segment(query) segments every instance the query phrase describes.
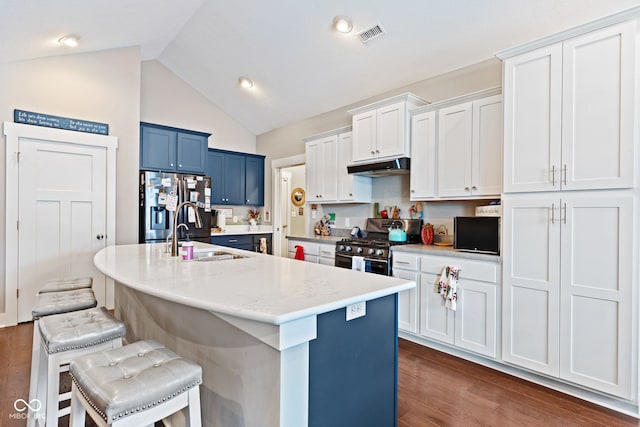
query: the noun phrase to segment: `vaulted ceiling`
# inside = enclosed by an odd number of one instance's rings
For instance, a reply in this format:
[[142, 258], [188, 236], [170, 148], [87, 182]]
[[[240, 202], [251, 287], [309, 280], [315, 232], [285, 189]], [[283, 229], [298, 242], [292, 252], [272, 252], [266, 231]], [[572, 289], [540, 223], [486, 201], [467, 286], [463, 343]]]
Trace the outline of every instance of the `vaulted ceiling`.
[[[535, 39], [640, 4], [637, 0], [320, 0], [253, 0], [233, 1], [211, 0], [112, 0], [108, 1], [66, 0], [3, 0], [0, 10], [0, 63], [43, 57], [140, 45], [142, 60], [156, 59], [252, 132], [258, 134], [409, 84], [491, 58], [496, 51]], [[353, 22], [353, 32], [345, 35], [332, 30], [332, 21], [336, 15], [349, 16]], [[379, 23], [386, 33], [364, 45], [356, 33]], [[74, 50], [60, 47], [56, 40], [67, 33], [80, 36], [80, 45]], [[241, 90], [238, 83], [239, 76], [249, 76], [255, 83], [253, 90]]]

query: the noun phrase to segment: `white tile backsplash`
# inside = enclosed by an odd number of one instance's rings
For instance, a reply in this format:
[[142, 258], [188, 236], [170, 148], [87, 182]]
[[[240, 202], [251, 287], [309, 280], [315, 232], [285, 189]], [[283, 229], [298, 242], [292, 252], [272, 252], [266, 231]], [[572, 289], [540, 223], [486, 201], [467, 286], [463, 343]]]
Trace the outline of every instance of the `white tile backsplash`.
[[[410, 188], [409, 175], [395, 175], [384, 177], [373, 178], [373, 200], [379, 204], [379, 210], [387, 206], [399, 206], [401, 218], [410, 218], [409, 207], [416, 203], [409, 200]], [[476, 206], [489, 204], [487, 200], [462, 200], [448, 201], [421, 201], [424, 215], [423, 221], [433, 224], [435, 229], [443, 225], [447, 228], [449, 235], [453, 235], [453, 218], [457, 216], [474, 216]], [[374, 216], [374, 206], [372, 202], [367, 204], [318, 204], [317, 220], [311, 220], [311, 232], [313, 232], [313, 225], [324, 215], [335, 212], [336, 216], [334, 227], [339, 228], [349, 228], [358, 226], [364, 229], [366, 223], [366, 219]], [[345, 225], [345, 218], [349, 218], [349, 226]]]

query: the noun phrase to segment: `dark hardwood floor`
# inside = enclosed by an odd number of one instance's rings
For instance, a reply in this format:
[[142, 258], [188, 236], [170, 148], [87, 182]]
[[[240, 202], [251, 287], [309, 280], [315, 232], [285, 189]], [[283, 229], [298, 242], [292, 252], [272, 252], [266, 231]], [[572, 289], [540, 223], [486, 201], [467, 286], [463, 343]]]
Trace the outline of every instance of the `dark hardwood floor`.
[[[404, 340], [400, 340], [399, 357], [399, 382], [398, 427], [447, 426], [635, 426], [640, 426], [639, 420], [597, 406], [493, 370]], [[25, 323], [14, 327], [0, 328], [0, 427], [24, 427], [27, 421], [19, 418], [19, 412], [14, 409], [16, 399], [28, 399], [32, 332], [32, 323]]]
[[398, 427], [447, 426], [590, 426], [640, 426], [638, 419], [620, 414], [558, 392], [435, 350], [401, 339], [399, 347], [399, 368]]

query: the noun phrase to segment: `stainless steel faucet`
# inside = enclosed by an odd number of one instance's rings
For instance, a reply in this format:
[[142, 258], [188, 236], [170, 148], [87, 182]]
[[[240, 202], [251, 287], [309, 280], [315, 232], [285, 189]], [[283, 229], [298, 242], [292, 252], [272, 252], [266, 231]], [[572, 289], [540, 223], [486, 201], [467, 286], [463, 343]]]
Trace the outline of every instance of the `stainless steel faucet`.
[[171, 252], [171, 256], [178, 256], [178, 239], [177, 235], [178, 227], [178, 213], [184, 206], [188, 206], [194, 209], [195, 214], [196, 218], [195, 227], [198, 228], [202, 228], [202, 223], [197, 207], [193, 202], [186, 201], [180, 203], [177, 207], [173, 217], [172, 232], [172, 241], [171, 243], [172, 247]]
[[[173, 232], [170, 232], [166, 239], [165, 253], [168, 253], [171, 245], [169, 242], [169, 239], [172, 239], [173, 235]], [[177, 231], [178, 229], [179, 231], [180, 227], [184, 227], [187, 230], [189, 230], [189, 227], [184, 223], [180, 223], [176, 228]]]

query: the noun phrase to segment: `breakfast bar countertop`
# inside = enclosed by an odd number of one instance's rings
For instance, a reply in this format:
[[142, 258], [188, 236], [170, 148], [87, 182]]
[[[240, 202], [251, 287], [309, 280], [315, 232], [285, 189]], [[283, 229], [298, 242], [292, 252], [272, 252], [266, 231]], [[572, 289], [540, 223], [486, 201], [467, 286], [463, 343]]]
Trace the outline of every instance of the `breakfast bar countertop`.
[[165, 244], [139, 244], [107, 247], [96, 254], [93, 262], [101, 272], [126, 286], [159, 298], [214, 312], [271, 324], [278, 325], [327, 312], [356, 303], [375, 299], [416, 287], [415, 281], [370, 274], [268, 255], [194, 242], [195, 252], [213, 249], [242, 255], [246, 258], [203, 262], [195, 260], [186, 261], [165, 252]]

